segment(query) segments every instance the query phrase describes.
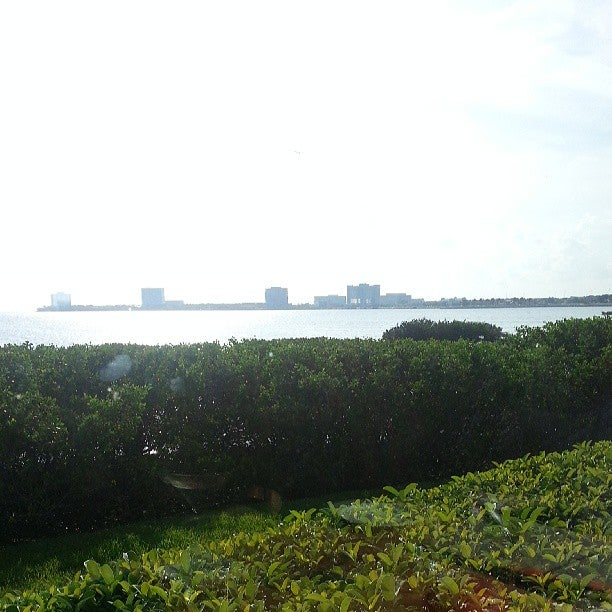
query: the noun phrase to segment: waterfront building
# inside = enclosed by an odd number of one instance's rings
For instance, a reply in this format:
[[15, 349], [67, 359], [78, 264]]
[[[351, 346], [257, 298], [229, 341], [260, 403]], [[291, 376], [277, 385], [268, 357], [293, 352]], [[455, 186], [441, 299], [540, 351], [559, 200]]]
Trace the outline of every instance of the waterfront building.
[[314, 296], [314, 306], [317, 308], [338, 308], [346, 306], [346, 297], [339, 295], [328, 295], [324, 296]]
[[71, 295], [65, 293], [59, 292], [51, 295], [51, 305], [52, 309], [59, 310], [67, 310], [71, 309]]
[[142, 309], [151, 309], [164, 308], [165, 306], [164, 288], [142, 288], [141, 293]]
[[409, 308], [422, 307], [424, 304], [424, 298], [413, 298], [410, 294], [402, 293], [388, 293], [380, 296], [380, 306], [388, 308]]
[[265, 289], [265, 303], [267, 308], [276, 309], [288, 308], [288, 289], [280, 287], [271, 287]]
[[347, 305], [354, 307], [367, 308], [377, 308], [380, 304], [380, 285], [371, 285], [362, 283], [356, 286], [348, 285], [347, 288]]
[[410, 306], [412, 303], [412, 296], [408, 294], [404, 293], [388, 293], [380, 296], [380, 306], [385, 307], [391, 307]]

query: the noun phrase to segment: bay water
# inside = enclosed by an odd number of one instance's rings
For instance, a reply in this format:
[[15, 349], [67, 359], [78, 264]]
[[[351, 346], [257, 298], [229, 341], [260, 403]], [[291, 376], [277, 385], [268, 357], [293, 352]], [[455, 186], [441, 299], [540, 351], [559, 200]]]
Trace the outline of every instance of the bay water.
[[427, 309], [317, 310], [249, 310], [241, 311], [219, 310], [193, 311], [105, 311], [31, 312], [0, 313], [0, 345], [29, 343], [62, 346], [79, 344], [130, 343], [152, 345], [192, 343], [217, 341], [224, 344], [231, 339], [267, 339], [311, 337], [350, 338], [381, 338], [384, 331], [404, 321], [422, 318], [436, 320], [484, 321], [499, 326], [506, 332], [512, 333], [520, 326], [540, 326], [547, 322], [568, 318], [585, 318], [602, 315], [602, 307], [534, 307], [529, 308]]

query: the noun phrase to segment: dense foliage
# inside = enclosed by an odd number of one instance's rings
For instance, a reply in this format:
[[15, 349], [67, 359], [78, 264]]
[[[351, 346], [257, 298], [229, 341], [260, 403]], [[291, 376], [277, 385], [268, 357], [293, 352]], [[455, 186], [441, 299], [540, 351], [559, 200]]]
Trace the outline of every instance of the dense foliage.
[[138, 555], [126, 551], [119, 561], [108, 563], [87, 560], [81, 573], [66, 585], [41, 592], [9, 593], [0, 599], [0, 607], [6, 611], [31, 610], [222, 610], [226, 611], [297, 610], [321, 612], [359, 610], [487, 610], [599, 610], [612, 609], [611, 570], [612, 528], [610, 510], [612, 443], [582, 444], [568, 452], [537, 455], [507, 462], [483, 473], [469, 473], [438, 487], [424, 490], [413, 484], [399, 491], [388, 486], [390, 495], [337, 508], [331, 505], [327, 515], [293, 511], [280, 526], [258, 534], [237, 533], [234, 537], [181, 550], [154, 550]]
[[411, 339], [416, 340], [445, 340], [456, 341], [460, 339], [478, 341], [493, 341], [501, 339], [503, 335], [502, 328], [485, 322], [455, 321], [434, 321], [424, 318], [403, 322], [396, 326], [387, 330], [383, 334], [383, 340]]
[[153, 347], [130, 345], [75, 346], [66, 348], [25, 345], [0, 347], [0, 540], [9, 541], [60, 531], [93, 528], [142, 516], [158, 515], [246, 496], [254, 484], [290, 497], [432, 479], [479, 468], [523, 453], [567, 448], [580, 440], [609, 438], [612, 365], [612, 320], [568, 320], [534, 329], [521, 329], [516, 336], [496, 342], [468, 342], [301, 339]]

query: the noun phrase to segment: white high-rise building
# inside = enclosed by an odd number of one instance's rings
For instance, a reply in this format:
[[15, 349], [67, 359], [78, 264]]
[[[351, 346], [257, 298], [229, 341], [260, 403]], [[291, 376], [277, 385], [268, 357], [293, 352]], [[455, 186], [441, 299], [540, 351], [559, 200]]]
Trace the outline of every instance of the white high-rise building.
[[141, 288], [141, 300], [143, 309], [152, 309], [163, 308], [165, 304], [164, 288]]
[[71, 295], [63, 292], [59, 292], [51, 295], [51, 308], [58, 310], [69, 310], [71, 307]]
[[265, 290], [265, 299], [266, 307], [275, 309], [288, 308], [288, 289], [280, 287], [272, 287]]

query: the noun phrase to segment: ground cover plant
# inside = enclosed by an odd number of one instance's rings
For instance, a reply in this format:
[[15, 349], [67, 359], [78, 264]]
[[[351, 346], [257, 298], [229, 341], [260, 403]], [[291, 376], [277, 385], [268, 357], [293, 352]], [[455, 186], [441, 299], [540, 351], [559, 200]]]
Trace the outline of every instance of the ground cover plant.
[[504, 462], [486, 471], [454, 477], [445, 484], [425, 490], [414, 484], [398, 489], [388, 486], [387, 495], [346, 505], [330, 505], [327, 512], [293, 510], [281, 524], [262, 533], [238, 533], [230, 538], [172, 550], [154, 549], [139, 555], [127, 550], [118, 561], [86, 560], [81, 572], [64, 585], [44, 591], [6, 594], [0, 601], [3, 610], [191, 610], [443, 610], [534, 610], [611, 609], [612, 527], [610, 509], [612, 442], [582, 443], [570, 451], [538, 454]]
[[580, 440], [609, 438], [612, 389], [612, 319], [565, 320], [539, 328], [519, 330], [518, 334], [495, 342], [457, 341], [294, 339], [153, 347], [132, 345], [71, 346], [0, 346], [0, 541], [13, 542], [58, 533], [77, 532], [124, 522], [244, 501], [251, 490], [276, 491], [284, 498], [426, 481], [471, 470], [526, 453], [567, 448]]

